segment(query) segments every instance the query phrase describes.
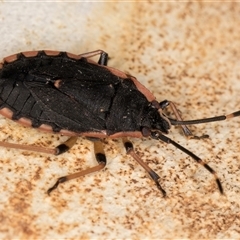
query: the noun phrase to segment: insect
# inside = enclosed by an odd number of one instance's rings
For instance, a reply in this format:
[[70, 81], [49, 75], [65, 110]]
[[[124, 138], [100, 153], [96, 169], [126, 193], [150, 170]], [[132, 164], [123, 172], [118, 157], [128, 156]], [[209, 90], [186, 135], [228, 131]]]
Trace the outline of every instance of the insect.
[[[67, 141], [54, 148], [35, 147], [4, 142], [0, 142], [1, 146], [37, 151], [59, 155], [69, 150], [75, 143], [79, 136], [83, 136], [93, 140], [95, 155], [98, 165], [83, 171], [58, 178], [56, 182], [46, 193], [50, 194], [61, 183], [103, 169], [107, 163], [101, 138], [122, 138], [126, 151], [145, 169], [164, 197], [167, 192], [161, 187], [159, 175], [150, 168], [136, 153], [132, 144], [126, 137], [134, 137], [138, 138], [147, 137], [173, 145], [177, 148], [191, 157], [197, 162], [205, 167], [214, 177], [220, 193], [223, 193], [223, 188], [215, 171], [206, 163], [196, 155], [166, 136], [172, 124], [181, 126], [184, 134], [189, 137], [194, 137], [187, 125], [219, 121], [240, 116], [240, 111], [225, 115], [209, 118], [195, 120], [183, 121], [179, 111], [173, 102], [166, 100], [158, 102], [150, 91], [139, 82], [136, 78], [111, 67], [107, 67], [108, 54], [102, 50], [99, 50], [78, 55], [56, 51], [34, 51], [24, 52], [6, 57], [0, 65], [0, 114], [21, 124], [42, 130], [66, 135], [70, 137]], [[166, 107], [170, 107], [175, 115], [175, 119], [168, 117], [165, 112]], [[97, 63], [90, 59], [95, 56], [100, 56]]]

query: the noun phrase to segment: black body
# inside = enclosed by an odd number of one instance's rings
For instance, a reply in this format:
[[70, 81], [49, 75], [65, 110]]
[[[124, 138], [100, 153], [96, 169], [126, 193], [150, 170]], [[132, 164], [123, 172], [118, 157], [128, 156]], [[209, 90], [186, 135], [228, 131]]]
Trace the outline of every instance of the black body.
[[55, 133], [63, 129], [78, 133], [89, 132], [100, 132], [104, 130], [110, 135], [118, 132], [139, 131], [144, 127], [151, 129], [158, 129], [165, 133], [170, 126], [160, 115], [157, 110], [136, 87], [131, 78], [123, 79], [111, 72], [107, 68], [96, 64], [90, 63], [84, 58], [76, 59], [68, 57], [66, 53], [62, 52], [56, 56], [50, 56], [41, 50], [36, 57], [25, 57], [22, 53], [18, 54], [18, 59], [9, 63], [5, 62], [0, 70], [0, 109], [7, 108], [13, 112], [13, 120], [17, 120], [23, 117], [32, 120], [32, 127], [38, 127], [43, 124], [50, 125]]

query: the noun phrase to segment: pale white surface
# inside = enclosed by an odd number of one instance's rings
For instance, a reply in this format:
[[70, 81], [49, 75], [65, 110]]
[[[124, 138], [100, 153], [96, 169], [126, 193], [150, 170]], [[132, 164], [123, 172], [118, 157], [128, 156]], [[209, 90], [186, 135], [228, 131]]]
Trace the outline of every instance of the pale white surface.
[[[46, 195], [46, 191], [55, 181], [57, 177], [94, 165], [92, 144], [84, 139], [79, 139], [78, 143], [70, 152], [57, 157], [24, 151], [0, 148], [0, 171], [1, 175], [0, 188], [0, 239], [60, 239], [64, 238], [79, 239], [149, 239], [172, 238], [240, 238], [239, 204], [240, 168], [240, 160], [239, 156], [240, 138], [239, 128], [240, 118], [227, 121], [191, 127], [196, 134], [209, 134], [211, 138], [198, 141], [185, 139], [177, 128], [173, 128], [169, 136], [207, 161], [217, 172], [223, 184], [226, 196], [220, 196], [211, 175], [191, 159], [173, 147], [150, 139], [132, 139], [137, 151], [160, 176], [162, 185], [167, 192], [167, 198], [164, 199], [139, 165], [127, 156], [120, 140], [107, 140], [105, 147], [108, 163], [106, 170], [62, 185], [50, 197]], [[240, 5], [236, 3], [151, 3], [74, 3], [42, 3], [14, 3], [0, 2], [0, 58], [4, 57], [20, 51], [44, 49], [63, 50], [75, 53], [81, 53], [98, 49], [102, 49], [108, 52], [111, 58], [109, 65], [130, 73], [135, 76], [153, 92], [159, 101], [167, 99], [177, 102], [185, 119], [190, 119], [218, 115], [240, 110], [239, 90], [240, 50]], [[67, 138], [49, 134], [40, 133], [36, 130], [25, 128], [1, 117], [0, 122], [0, 138], [7, 141], [48, 146], [54, 146]]]

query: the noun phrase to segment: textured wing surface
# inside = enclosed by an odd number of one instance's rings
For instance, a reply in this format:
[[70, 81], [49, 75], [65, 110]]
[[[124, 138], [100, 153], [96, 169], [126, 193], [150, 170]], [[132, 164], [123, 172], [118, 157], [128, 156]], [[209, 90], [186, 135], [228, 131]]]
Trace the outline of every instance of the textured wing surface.
[[17, 119], [24, 117], [31, 119], [34, 127], [37, 127], [44, 123], [53, 127], [54, 131], [65, 129], [76, 132], [99, 131], [107, 129], [105, 121], [108, 114], [118, 85], [121, 79], [113, 74], [105, 68], [88, 62], [83, 58], [79, 60], [69, 58], [66, 54], [62, 53], [57, 56], [48, 56], [42, 52], [38, 56], [29, 58], [21, 56], [14, 62], [4, 64], [0, 74], [0, 108], [7, 107], [12, 110], [14, 114], [13, 118]]

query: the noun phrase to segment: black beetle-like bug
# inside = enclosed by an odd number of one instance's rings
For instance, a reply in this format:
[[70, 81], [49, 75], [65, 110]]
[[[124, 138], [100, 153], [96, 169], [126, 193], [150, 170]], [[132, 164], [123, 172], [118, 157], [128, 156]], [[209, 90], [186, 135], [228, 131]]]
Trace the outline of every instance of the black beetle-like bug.
[[[193, 153], [169, 138], [165, 136], [172, 125], [180, 125], [185, 135], [191, 137], [192, 133], [186, 125], [218, 121], [233, 117], [240, 116], [240, 111], [221, 116], [197, 120], [183, 121], [173, 102], [165, 100], [158, 103], [151, 92], [138, 82], [136, 78], [113, 68], [107, 67], [108, 54], [101, 50], [78, 55], [63, 52], [53, 51], [36, 51], [24, 52], [6, 57], [0, 65], [0, 114], [22, 124], [43, 130], [50, 131], [70, 136], [67, 141], [53, 149], [0, 142], [1, 146], [51, 153], [58, 155], [70, 149], [76, 141], [78, 136], [84, 136], [93, 141], [96, 159], [99, 165], [86, 170], [59, 178], [53, 187], [48, 190], [48, 194], [61, 183], [102, 169], [106, 166], [106, 159], [103, 149], [102, 142], [97, 140], [108, 137], [113, 138], [122, 138], [127, 152], [146, 170], [161, 192], [166, 195], [160, 184], [159, 177], [134, 151], [132, 143], [126, 137], [150, 137], [173, 145], [190, 156], [197, 162], [203, 165], [214, 176], [220, 192], [223, 193], [222, 185], [214, 170]], [[164, 114], [164, 108], [170, 106], [177, 119], [173, 119]], [[99, 63], [93, 62], [90, 58], [100, 54]]]

